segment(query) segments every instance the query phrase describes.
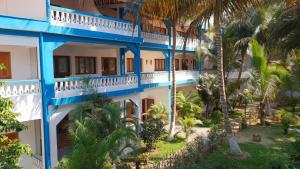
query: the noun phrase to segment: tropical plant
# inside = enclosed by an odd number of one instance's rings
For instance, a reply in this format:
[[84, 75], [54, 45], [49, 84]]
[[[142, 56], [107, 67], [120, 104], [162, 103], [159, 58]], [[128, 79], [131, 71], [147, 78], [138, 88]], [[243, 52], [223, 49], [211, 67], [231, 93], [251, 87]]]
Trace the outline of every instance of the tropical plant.
[[169, 112], [165, 105], [162, 103], [158, 103], [154, 105], [152, 105], [148, 110], [148, 114], [147, 112], [148, 116], [147, 117], [156, 119], [160, 119], [164, 124], [167, 123], [168, 113]]
[[282, 126], [283, 128], [284, 134], [287, 135], [288, 133], [288, 129], [291, 127], [289, 126], [293, 124], [297, 121], [298, 117], [294, 114], [283, 109], [282, 109], [277, 112], [280, 117]]
[[191, 116], [186, 116], [184, 117], [180, 117], [179, 120], [180, 125], [182, 126], [184, 131], [186, 135], [186, 138], [188, 138], [192, 131], [192, 127], [196, 125], [198, 122], [196, 118]]
[[[30, 156], [32, 155], [29, 145], [23, 144], [20, 143], [20, 140], [13, 140], [7, 137], [6, 135], [0, 134], [0, 168], [7, 169], [20, 169], [19, 163], [20, 157], [22, 154], [26, 154]], [[17, 119], [19, 113], [18, 113], [13, 112], [14, 103], [9, 98], [5, 98], [0, 96], [0, 133], [15, 132], [20, 132], [28, 128], [27, 127], [19, 121]], [[4, 69], [5, 67], [4, 65], [0, 64], [0, 70]], [[0, 88], [3, 87], [4, 84], [0, 84]]]
[[182, 91], [179, 91], [177, 94], [176, 104], [178, 109], [179, 115], [181, 117], [185, 117], [189, 116], [194, 117], [202, 112], [201, 103], [201, 101], [199, 97], [196, 93], [192, 93], [186, 94]]
[[254, 86], [254, 94], [256, 99], [259, 100], [259, 107], [260, 121], [261, 125], [265, 126], [266, 106], [269, 106], [269, 102], [275, 99], [277, 93], [280, 86], [281, 80], [285, 78], [290, 75], [289, 74], [284, 67], [281, 66], [276, 64], [268, 64], [267, 62], [267, 58], [265, 54], [264, 49], [256, 40], [253, 40], [252, 45], [252, 50], [253, 60], [252, 62], [254, 71], [253, 75], [254, 79], [253, 78]]
[[111, 101], [110, 99], [103, 97], [97, 97], [96, 99], [79, 107], [79, 111], [75, 113], [75, 120], [69, 127], [73, 142], [72, 150], [70, 154], [66, 156], [59, 166], [59, 168], [73, 169], [80, 168], [94, 169], [99, 168], [111, 168], [111, 165], [117, 161], [123, 149], [129, 146], [129, 141], [136, 139], [136, 133], [131, 129], [122, 128], [120, 115], [121, 113], [119, 106]]
[[205, 106], [206, 104], [205, 113], [206, 117], [208, 117], [214, 110], [218, 108], [219, 102], [219, 96], [217, 80], [216, 76], [211, 74], [203, 73], [205, 74], [201, 75], [200, 76], [197, 87], [196, 88], [200, 97], [204, 104]]
[[159, 119], [152, 118], [147, 120], [142, 124], [142, 128], [141, 133], [140, 135], [142, 139], [146, 145], [147, 148], [150, 149], [154, 148], [155, 144], [159, 139], [164, 132], [164, 127], [163, 122]]
[[191, 21], [189, 32], [195, 31], [201, 25], [209, 20], [213, 15], [214, 21], [214, 28], [216, 33], [215, 36], [215, 43], [217, 54], [217, 72], [220, 101], [221, 108], [224, 115], [225, 130], [226, 130], [228, 140], [230, 147], [230, 153], [234, 155], [241, 155], [242, 153], [240, 148], [232, 131], [231, 126], [229, 120], [227, 104], [227, 100], [225, 88], [224, 73], [224, 63], [222, 43], [222, 36], [221, 27], [222, 23], [221, 19], [225, 16], [227, 17], [236, 14], [241, 11], [245, 11], [254, 4], [258, 4], [259, 0], [245, 0], [241, 1], [231, 0], [200, 0], [194, 4], [199, 10], [192, 11], [192, 23]]
[[170, 25], [172, 30], [169, 30], [169, 33], [172, 32], [172, 41], [173, 41], [171, 62], [172, 81], [171, 96], [171, 115], [169, 131], [169, 140], [172, 140], [174, 136], [175, 132], [175, 126], [176, 118], [175, 120], [176, 106], [176, 92], [175, 63], [175, 59], [177, 39], [177, 28], [179, 25], [180, 21], [181, 21], [189, 16], [192, 9], [195, 9], [195, 4], [193, 3], [198, 1], [196, 0], [145, 0], [143, 7], [141, 9], [141, 13], [148, 16], [152, 16], [154, 19], [158, 19], [163, 20]]

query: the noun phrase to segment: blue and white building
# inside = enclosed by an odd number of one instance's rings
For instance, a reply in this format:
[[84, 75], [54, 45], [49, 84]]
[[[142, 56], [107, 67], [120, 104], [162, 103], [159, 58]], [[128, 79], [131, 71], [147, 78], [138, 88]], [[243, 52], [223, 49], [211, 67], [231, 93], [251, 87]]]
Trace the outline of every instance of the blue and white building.
[[[29, 144], [34, 153], [34, 157], [23, 156], [21, 162], [22, 168], [45, 169], [53, 168], [61, 158], [68, 146], [68, 139], [63, 124], [69, 120], [68, 114], [75, 109], [78, 104], [87, 100], [89, 95], [95, 93], [107, 95], [124, 107], [124, 114], [132, 114], [142, 121], [143, 115], [151, 105], [160, 102], [170, 108], [170, 92], [171, 78], [170, 63], [172, 55], [172, 46], [169, 28], [160, 21], [144, 22], [148, 18], [138, 17], [136, 24], [131, 21], [132, 14], [127, 13], [123, 6], [127, 2], [123, 0], [117, 0], [113, 3], [108, 3], [104, 0], [97, 9], [93, 2], [77, 0], [2, 0], [0, 4], [0, 62], [6, 66], [6, 70], [0, 71], [0, 78], [6, 85], [0, 88], [0, 96], [11, 98], [14, 102], [16, 112], [20, 112], [19, 120], [30, 128], [19, 133], [4, 133], [13, 138], [19, 138], [23, 144]], [[183, 39], [180, 35], [186, 30], [178, 27], [178, 42], [176, 56], [176, 80], [178, 90], [194, 90], [193, 83], [197, 78], [200, 70], [200, 63], [194, 58], [195, 48], [199, 43], [199, 39], [193, 38], [188, 39], [187, 48], [187, 56], [183, 57], [182, 53]], [[138, 3], [132, 8], [139, 8]]]

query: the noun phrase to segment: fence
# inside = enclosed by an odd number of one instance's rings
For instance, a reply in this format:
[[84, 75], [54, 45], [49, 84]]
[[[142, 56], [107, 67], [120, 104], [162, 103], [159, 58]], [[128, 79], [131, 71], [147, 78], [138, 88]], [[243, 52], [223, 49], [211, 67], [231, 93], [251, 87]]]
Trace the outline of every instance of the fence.
[[204, 156], [205, 155], [215, 150], [218, 146], [223, 144], [225, 141], [225, 135], [222, 131], [221, 133], [215, 132], [216, 133], [210, 132], [207, 139], [201, 136], [195, 139], [194, 141], [184, 148], [176, 152], [171, 154], [156, 164], [145, 168], [150, 169], [180, 169], [184, 168], [187, 163], [189, 164], [193, 162], [201, 160]]

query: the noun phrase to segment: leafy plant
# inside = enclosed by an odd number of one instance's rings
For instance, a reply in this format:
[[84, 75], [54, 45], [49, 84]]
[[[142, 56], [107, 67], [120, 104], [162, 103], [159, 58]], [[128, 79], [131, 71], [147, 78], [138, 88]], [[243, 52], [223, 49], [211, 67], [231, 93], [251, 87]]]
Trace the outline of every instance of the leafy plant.
[[220, 124], [221, 123], [223, 119], [223, 115], [222, 112], [218, 111], [214, 111], [211, 116], [211, 122], [214, 124]]
[[193, 117], [202, 112], [201, 103], [201, 101], [198, 95], [194, 93], [190, 93], [186, 95], [185, 95], [183, 91], [180, 91], [177, 93], [176, 104], [178, 108], [179, 116], [182, 117], [191, 116]]
[[159, 119], [152, 118], [145, 121], [142, 125], [141, 124], [142, 128], [140, 135], [142, 139], [146, 145], [147, 148], [150, 149], [154, 148], [155, 144], [159, 139], [164, 132], [164, 127], [163, 122]]
[[169, 111], [163, 103], [158, 103], [156, 104], [151, 106], [149, 110], [148, 109], [148, 114], [149, 118], [159, 119], [163, 121], [161, 122], [167, 123], [167, 116]]
[[284, 132], [285, 135], [289, 134], [288, 133], [288, 129], [289, 129], [291, 125], [295, 123], [297, 118], [293, 113], [285, 111], [286, 110], [281, 110], [282, 112], [281, 118], [281, 122]]
[[86, 168], [95, 169], [100, 168], [107, 169], [112, 167], [111, 165], [116, 162], [121, 154], [123, 149], [130, 146], [128, 142], [136, 139], [136, 133], [131, 129], [122, 128], [121, 124], [120, 113], [121, 112], [119, 106], [115, 104], [108, 98], [97, 97], [96, 99], [88, 103], [83, 105], [76, 114], [75, 121], [69, 126], [71, 135], [73, 140], [73, 145], [71, 153], [65, 157], [65, 158], [61, 163], [58, 168], [69, 169], [77, 169]]
[[183, 128], [186, 135], [186, 138], [188, 138], [192, 131], [193, 130], [191, 130], [193, 126], [194, 126], [198, 123], [196, 118], [188, 116], [184, 117], [183, 117], [179, 119], [179, 122]]

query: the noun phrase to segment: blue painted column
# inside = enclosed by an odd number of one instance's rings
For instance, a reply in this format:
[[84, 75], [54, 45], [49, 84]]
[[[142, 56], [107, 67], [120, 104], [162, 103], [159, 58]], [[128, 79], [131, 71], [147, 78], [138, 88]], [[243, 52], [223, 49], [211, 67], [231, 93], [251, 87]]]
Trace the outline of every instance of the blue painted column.
[[141, 88], [141, 53], [140, 46], [137, 44], [133, 45], [128, 46], [128, 48], [134, 55], [134, 75], [135, 73], [138, 77], [138, 87]]
[[141, 31], [142, 33], [141, 26], [141, 17], [139, 11], [137, 15], [139, 15], [136, 17], [138, 17], [137, 21], [138, 29], [138, 37], [141, 38]]
[[49, 103], [51, 99], [55, 97], [55, 92], [54, 85], [55, 81], [54, 76], [54, 68], [53, 53], [54, 49], [55, 49], [63, 43], [59, 43], [46, 41], [48, 40], [42, 32], [39, 37], [40, 61], [40, 69], [41, 85], [42, 107], [43, 134], [44, 138], [43, 137], [44, 145], [44, 152], [43, 156], [44, 156], [45, 169], [51, 169], [51, 152], [50, 131], [50, 118], [51, 114], [49, 111]]

